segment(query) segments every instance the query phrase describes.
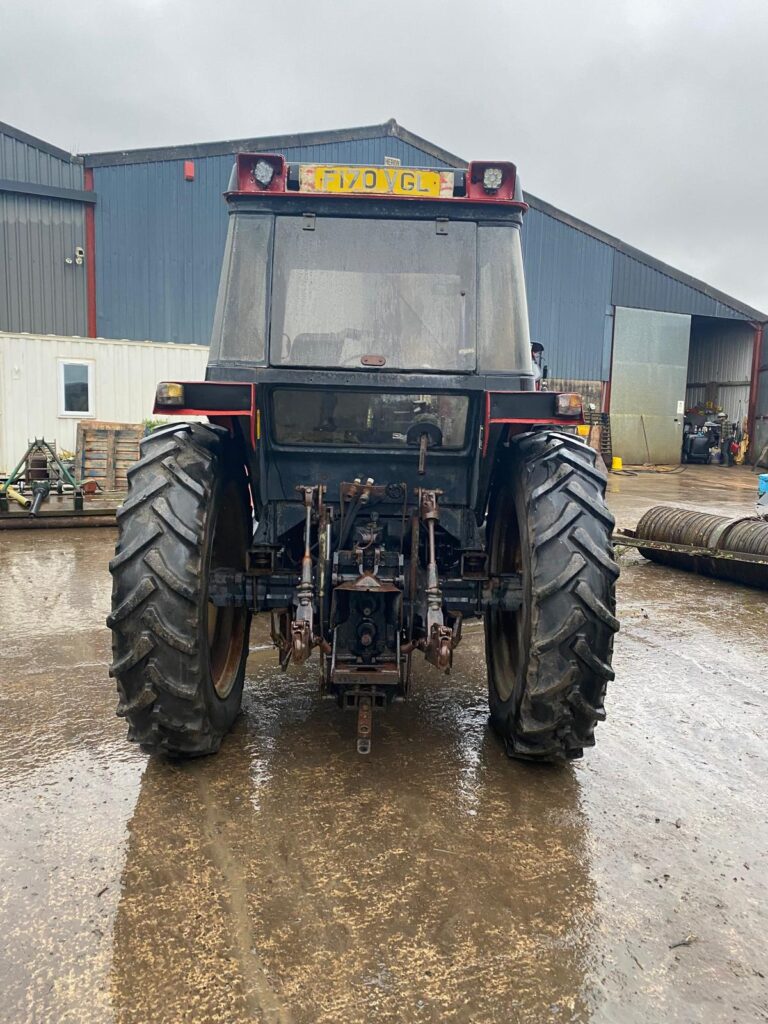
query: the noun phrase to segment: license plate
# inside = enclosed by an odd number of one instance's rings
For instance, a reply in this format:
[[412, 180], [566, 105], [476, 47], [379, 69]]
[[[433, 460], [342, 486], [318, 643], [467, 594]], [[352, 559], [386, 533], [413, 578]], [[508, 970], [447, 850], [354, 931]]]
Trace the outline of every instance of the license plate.
[[449, 198], [453, 196], [454, 176], [453, 171], [442, 171], [415, 169], [400, 167], [374, 167], [301, 164], [299, 170], [300, 191], [319, 193], [393, 195], [415, 198], [432, 197]]

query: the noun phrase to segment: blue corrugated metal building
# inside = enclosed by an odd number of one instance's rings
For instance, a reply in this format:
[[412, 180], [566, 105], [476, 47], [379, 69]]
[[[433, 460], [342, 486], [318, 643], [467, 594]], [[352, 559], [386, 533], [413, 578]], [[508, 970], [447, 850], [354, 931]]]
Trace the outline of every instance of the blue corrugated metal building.
[[[252, 150], [279, 152], [292, 161], [384, 164], [385, 156], [399, 159], [403, 165], [449, 165], [445, 160], [377, 127], [369, 129], [253, 140], [161, 150], [85, 156], [86, 165], [93, 168], [94, 188], [98, 196], [96, 216], [97, 253], [96, 284], [99, 335], [209, 343], [227, 224], [226, 209], [222, 194], [229, 180], [235, 152]], [[185, 180], [184, 163], [194, 161], [194, 181]], [[336, 136], [331, 141], [319, 141], [326, 136]]]
[[[93, 209], [94, 234], [85, 258], [90, 279], [87, 332], [109, 337], [207, 344], [212, 322], [227, 221], [223, 195], [237, 151], [280, 152], [293, 161], [383, 164], [390, 157], [405, 165], [463, 167], [466, 161], [391, 121], [369, 127], [163, 148], [70, 156], [15, 130], [0, 125], [18, 146], [38, 143], [38, 161], [12, 162], [8, 142], [0, 175], [0, 194], [15, 195], [38, 177], [37, 166], [66, 166], [68, 177], [47, 185], [71, 193], [63, 202], [81, 203], [77, 215]], [[714, 332], [732, 340], [734, 371], [750, 358], [752, 378], [717, 382], [719, 400], [750, 386], [751, 410], [768, 441], [768, 399], [756, 404], [758, 394], [768, 394], [768, 358], [760, 340], [766, 315], [526, 193], [530, 208], [522, 230], [532, 338], [544, 344], [551, 377], [559, 381], [578, 382], [590, 396], [608, 406], [608, 383], [616, 356], [616, 310], [629, 308], [691, 317], [691, 354], [695, 350], [700, 324], [702, 339]], [[6, 272], [4, 308], [0, 300], [0, 330], [44, 330], [77, 333], [86, 322], [84, 300], [82, 312], [42, 312], [43, 303], [26, 303], [27, 315], [10, 314], [10, 295], [18, 310], [23, 299], [24, 275], [19, 275]], [[5, 231], [6, 267], [13, 263], [8, 225], [0, 218], [0, 231]], [[690, 379], [687, 398], [704, 393], [709, 383]], [[691, 366], [709, 365], [692, 358]]]
[[84, 170], [82, 161], [67, 152], [0, 122], [0, 330], [46, 333], [86, 334], [86, 268], [84, 256], [77, 254], [85, 245], [85, 210], [94, 198], [83, 190]]
[[[412, 166], [465, 167], [465, 160], [391, 122], [362, 128], [177, 147], [85, 155], [85, 165], [93, 169], [96, 196], [96, 283], [98, 330], [101, 335], [207, 343], [211, 325], [226, 228], [226, 211], [221, 195], [227, 184], [235, 152], [248, 151], [281, 152], [288, 160], [382, 164], [387, 156]], [[523, 241], [532, 336], [545, 344], [551, 372], [558, 379], [604, 381], [609, 379], [613, 305], [622, 305], [740, 319], [765, 319], [765, 315], [692, 279], [528, 194], [531, 209], [524, 222]], [[194, 181], [185, 180], [184, 163], [194, 161]]]

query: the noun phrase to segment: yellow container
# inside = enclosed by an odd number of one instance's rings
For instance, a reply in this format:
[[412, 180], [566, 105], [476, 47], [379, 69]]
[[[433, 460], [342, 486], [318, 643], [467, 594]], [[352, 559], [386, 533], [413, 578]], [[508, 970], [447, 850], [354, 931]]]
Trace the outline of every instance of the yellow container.
[[577, 433], [582, 437], [588, 437], [590, 432], [590, 428], [588, 424], [578, 424], [577, 427]]
[[621, 471], [623, 468], [623, 461], [621, 457], [617, 456], [612, 456], [612, 471]]

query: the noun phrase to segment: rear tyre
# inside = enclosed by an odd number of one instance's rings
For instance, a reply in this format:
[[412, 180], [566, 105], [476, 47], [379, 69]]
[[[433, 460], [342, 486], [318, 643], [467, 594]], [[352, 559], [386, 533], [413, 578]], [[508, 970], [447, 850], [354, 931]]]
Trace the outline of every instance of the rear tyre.
[[112, 631], [114, 660], [109, 672], [116, 680], [119, 702], [116, 714], [128, 720], [129, 738], [148, 750], [179, 756], [193, 756], [214, 753], [240, 710], [251, 616], [245, 607], [217, 608], [208, 602], [208, 581], [212, 568], [244, 569], [252, 527], [245, 471], [226, 430], [202, 424], [187, 424], [153, 433], [142, 441], [142, 458], [128, 471], [129, 495], [117, 514], [119, 533], [116, 555], [109, 565], [113, 578], [112, 612], [106, 622]]
[[606, 476], [596, 463], [596, 452], [575, 436], [545, 431], [514, 438], [497, 466], [489, 504], [488, 537], [492, 573], [520, 573], [522, 578], [522, 606], [513, 612], [489, 607], [485, 617], [486, 653], [491, 721], [511, 757], [547, 761], [561, 761], [581, 756], [584, 747], [594, 745], [594, 724], [605, 718], [604, 699], [607, 682], [615, 677], [611, 665], [614, 632], [619, 628], [615, 613], [615, 582], [619, 574], [610, 543], [614, 521], [604, 502]]

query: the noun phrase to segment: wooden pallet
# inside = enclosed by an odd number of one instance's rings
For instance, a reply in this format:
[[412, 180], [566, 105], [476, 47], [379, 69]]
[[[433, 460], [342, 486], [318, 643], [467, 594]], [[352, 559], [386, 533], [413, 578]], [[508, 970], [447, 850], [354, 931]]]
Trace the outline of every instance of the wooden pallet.
[[79, 421], [77, 431], [76, 474], [81, 481], [95, 479], [105, 491], [127, 491], [127, 470], [139, 457], [139, 446], [144, 433], [144, 425], [91, 421]]

